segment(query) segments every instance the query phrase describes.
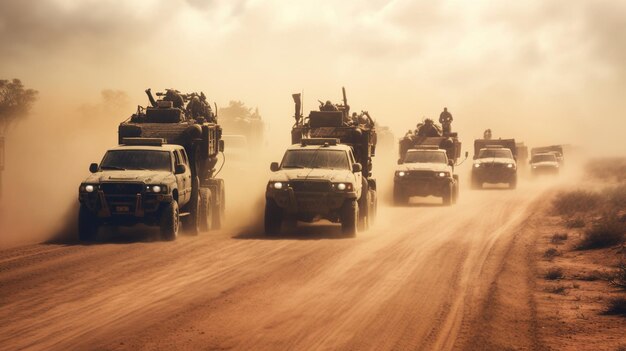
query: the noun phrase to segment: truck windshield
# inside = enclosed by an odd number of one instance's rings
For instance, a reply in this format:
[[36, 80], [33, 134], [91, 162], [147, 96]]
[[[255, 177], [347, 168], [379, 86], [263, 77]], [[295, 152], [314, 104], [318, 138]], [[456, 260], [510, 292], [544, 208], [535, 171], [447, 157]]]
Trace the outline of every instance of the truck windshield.
[[289, 150], [286, 152], [282, 162], [282, 168], [313, 168], [336, 169], [349, 170], [349, 164], [348, 157], [345, 151], [339, 150], [326, 150], [316, 149], [314, 150]]
[[534, 155], [531, 160], [532, 163], [545, 162], [556, 162], [557, 160], [555, 155], [553, 154], [541, 154], [539, 155]]
[[478, 158], [513, 158], [512, 155], [511, 151], [508, 149], [483, 149], [481, 150], [480, 150]]
[[447, 164], [446, 154], [442, 152], [422, 151], [408, 151], [405, 157], [404, 163], [440, 163]]
[[171, 171], [171, 156], [169, 152], [165, 151], [137, 150], [113, 150], [106, 153], [100, 166], [100, 170], [144, 170], [167, 171]]

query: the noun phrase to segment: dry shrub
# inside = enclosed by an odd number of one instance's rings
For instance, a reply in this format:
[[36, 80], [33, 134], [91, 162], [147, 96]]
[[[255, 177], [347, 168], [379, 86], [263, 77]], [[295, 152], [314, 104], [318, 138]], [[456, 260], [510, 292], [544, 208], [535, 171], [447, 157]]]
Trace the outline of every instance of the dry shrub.
[[615, 212], [602, 217], [600, 220], [593, 224], [591, 228], [585, 231], [585, 233], [581, 241], [578, 246], [579, 249], [590, 249], [610, 247], [624, 242], [625, 238], [626, 224], [622, 222]]
[[577, 213], [589, 211], [597, 207], [600, 203], [601, 197], [599, 193], [578, 189], [580, 190], [567, 191], [558, 193], [553, 201], [553, 208], [556, 214], [570, 216]]
[[587, 176], [594, 179], [606, 181], [616, 181], [620, 182], [626, 180], [626, 158], [602, 158], [596, 159], [590, 161], [586, 164], [585, 169]]
[[551, 243], [556, 244], [560, 244], [564, 241], [568, 239], [568, 234], [566, 233], [555, 233], [551, 238]]
[[555, 285], [557, 286], [552, 286], [546, 289], [547, 292], [555, 294], [565, 294], [566, 292], [566, 287], [562, 285]]
[[585, 226], [585, 220], [581, 217], [575, 217], [577, 218], [572, 218], [567, 220], [565, 224], [566, 227], [569, 228], [573, 229], [574, 228], [584, 228]]
[[609, 300], [607, 305], [606, 314], [626, 316], [626, 297], [617, 297]]
[[555, 257], [560, 255], [559, 251], [557, 249], [553, 248], [549, 248], [544, 252], [543, 257], [547, 259], [552, 259]]
[[562, 269], [558, 267], [554, 267], [554, 268], [549, 269], [546, 273], [544, 277], [548, 280], [556, 280], [564, 278], [564, 274]]
[[626, 262], [620, 262], [617, 266], [617, 271], [609, 275], [609, 279], [608, 279], [610, 284], [619, 288], [624, 289], [626, 290]]

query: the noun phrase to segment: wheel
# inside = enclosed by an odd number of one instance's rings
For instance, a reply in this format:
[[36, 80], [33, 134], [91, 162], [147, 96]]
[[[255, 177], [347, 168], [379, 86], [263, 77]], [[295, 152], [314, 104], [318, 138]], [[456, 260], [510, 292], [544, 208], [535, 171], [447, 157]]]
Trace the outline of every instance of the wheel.
[[353, 200], [346, 200], [342, 208], [341, 213], [341, 221], [343, 235], [344, 234], [351, 237], [355, 237], [357, 232], [357, 225], [359, 214], [359, 208], [356, 200], [352, 199]]
[[283, 218], [283, 211], [276, 203], [273, 199], [266, 199], [265, 213], [264, 220], [264, 227], [266, 235], [274, 235], [279, 234], [281, 229]]
[[215, 179], [217, 185], [216, 190], [218, 191], [214, 194], [212, 194], [212, 229], [217, 230], [221, 229], [224, 223], [225, 211], [225, 192], [224, 181], [221, 179]]
[[472, 177], [471, 180], [471, 189], [481, 189], [482, 187], [482, 182], [480, 182], [474, 177]]
[[408, 196], [402, 192], [400, 188], [394, 186], [393, 197], [395, 206], [400, 206], [405, 205], [407, 204], [409, 200]]
[[87, 208], [82, 204], [79, 209], [78, 220], [78, 235], [80, 241], [91, 241], [95, 239], [97, 235], [99, 225], [97, 216], [96, 216]]
[[452, 198], [454, 195], [454, 187], [452, 184], [448, 184], [448, 185], [444, 191], [444, 193], [442, 197], [442, 201], [444, 206], [448, 206], [451, 205], [452, 199]]
[[453, 191], [452, 202], [454, 204], [456, 204], [458, 199], [459, 193], [459, 186], [458, 179], [455, 183], [453, 187]]
[[161, 214], [160, 223], [160, 231], [162, 240], [171, 241], [175, 240], [177, 238], [179, 229], [180, 219], [179, 209], [177, 201], [174, 200], [167, 205], [163, 210]]
[[200, 211], [201, 201], [199, 192], [199, 188], [195, 188], [195, 190], [192, 190], [192, 195], [189, 202], [186, 206], [186, 208], [189, 214], [188, 216], [184, 217], [183, 223], [186, 234], [193, 235], [198, 235], [200, 231]]
[[371, 200], [369, 212], [369, 217], [368, 221], [370, 226], [372, 226], [375, 224], [377, 213], [377, 192], [371, 189], [370, 194], [371, 194], [370, 198]]
[[516, 189], [517, 183], [517, 176], [515, 176], [509, 184], [509, 188], [512, 189]]
[[367, 230], [369, 226], [369, 211], [371, 200], [369, 189], [369, 185], [365, 179], [363, 181], [363, 185], [362, 189], [361, 196], [358, 202], [359, 211], [358, 224], [358, 230], [363, 231]]
[[212, 230], [213, 219], [212, 218], [213, 213], [212, 210], [212, 198], [210, 190], [205, 188], [201, 188], [200, 191], [199, 221], [200, 230], [204, 232]]

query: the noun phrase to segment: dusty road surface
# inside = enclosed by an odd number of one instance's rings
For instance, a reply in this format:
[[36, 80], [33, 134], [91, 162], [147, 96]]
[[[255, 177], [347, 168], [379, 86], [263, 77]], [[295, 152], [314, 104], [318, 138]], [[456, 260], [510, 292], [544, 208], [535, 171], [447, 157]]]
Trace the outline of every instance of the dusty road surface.
[[523, 184], [516, 190], [463, 191], [457, 205], [450, 207], [430, 206], [382, 207], [376, 227], [354, 239], [341, 237], [338, 226], [320, 225], [299, 228], [298, 233], [268, 239], [253, 229], [229, 230], [193, 237], [182, 237], [176, 242], [113, 241], [89, 245], [71, 244], [42, 244], [0, 251], [0, 349], [64, 350], [75, 349], [122, 350], [225, 349], [291, 349], [295, 350], [338, 349], [370, 350], [441, 349], [538, 349], [527, 265], [526, 238], [519, 236], [520, 229], [534, 209], [541, 205], [547, 186]]

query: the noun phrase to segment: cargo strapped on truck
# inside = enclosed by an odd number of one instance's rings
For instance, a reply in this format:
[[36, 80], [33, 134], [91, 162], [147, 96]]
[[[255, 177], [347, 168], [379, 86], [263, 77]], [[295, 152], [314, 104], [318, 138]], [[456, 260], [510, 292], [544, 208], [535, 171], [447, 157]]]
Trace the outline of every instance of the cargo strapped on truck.
[[336, 138], [302, 138], [301, 143], [302, 146], [317, 145], [330, 146], [334, 146], [340, 143], [340, 140]]
[[134, 146], [161, 146], [166, 143], [166, 140], [162, 138], [150, 138], [130, 137], [126, 137], [122, 139], [122, 143], [123, 145]]

